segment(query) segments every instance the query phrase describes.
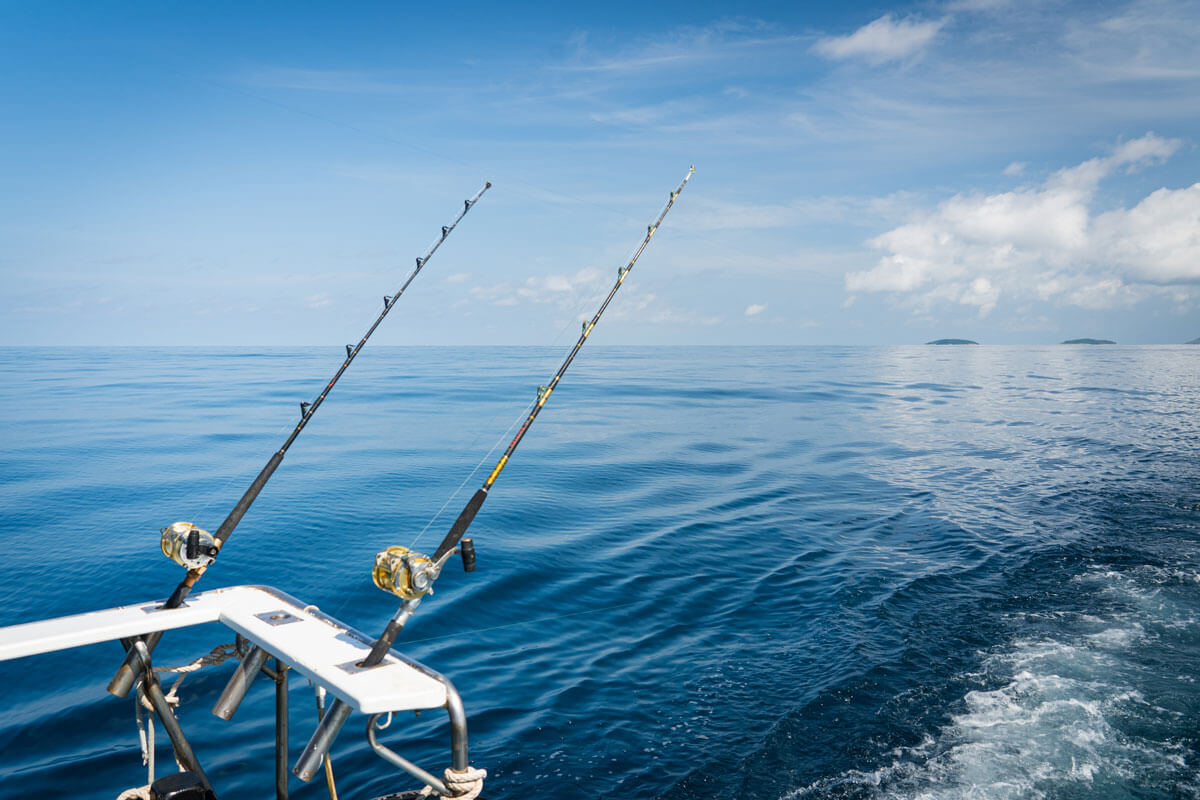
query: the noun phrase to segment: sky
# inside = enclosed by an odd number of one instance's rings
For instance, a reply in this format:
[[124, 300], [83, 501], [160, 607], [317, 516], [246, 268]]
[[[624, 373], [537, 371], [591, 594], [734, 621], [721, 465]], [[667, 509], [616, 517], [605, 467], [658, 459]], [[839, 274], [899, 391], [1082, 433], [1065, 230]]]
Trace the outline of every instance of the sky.
[[1170, 0], [1114, 3], [998, 0], [905, 3], [697, 2], [683, 3], [2, 3], [0, 12], [0, 345], [340, 345], [356, 341], [423, 254], [486, 180], [494, 184], [419, 275], [371, 342], [396, 345], [560, 344], [574, 339], [691, 165], [696, 172], [592, 337], [605, 344], [906, 344], [953, 336], [993, 344], [1038, 344], [1091, 336], [1130, 344], [1179, 343], [1200, 336], [1200, 4]]

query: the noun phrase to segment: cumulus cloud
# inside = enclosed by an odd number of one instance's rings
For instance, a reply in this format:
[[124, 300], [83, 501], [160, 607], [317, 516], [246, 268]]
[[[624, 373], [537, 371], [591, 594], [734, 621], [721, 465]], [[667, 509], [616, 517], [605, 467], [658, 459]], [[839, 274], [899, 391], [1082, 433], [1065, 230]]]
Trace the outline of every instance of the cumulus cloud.
[[1118, 144], [1108, 156], [1094, 158], [1051, 175], [1043, 184], [991, 195], [957, 195], [918, 217], [867, 242], [884, 253], [874, 268], [847, 273], [844, 286], [849, 293], [886, 292], [911, 294], [926, 305], [936, 302], [954, 302], [977, 308], [981, 316], [991, 312], [1004, 294], [1090, 308], [1104, 308], [1136, 302], [1165, 287], [1200, 283], [1200, 183], [1181, 189], [1160, 188], [1132, 207], [1093, 213], [1092, 204], [1102, 179], [1120, 169], [1132, 170], [1168, 159], [1181, 143], [1150, 134]]
[[750, 304], [745, 310], [745, 316], [750, 317], [756, 316], [762, 313], [767, 308], [767, 304]]
[[902, 59], [919, 54], [931, 43], [945, 24], [945, 20], [933, 21], [898, 20], [889, 14], [877, 19], [846, 36], [822, 38], [813, 47], [814, 52], [831, 59], [840, 60], [861, 58], [873, 64]]

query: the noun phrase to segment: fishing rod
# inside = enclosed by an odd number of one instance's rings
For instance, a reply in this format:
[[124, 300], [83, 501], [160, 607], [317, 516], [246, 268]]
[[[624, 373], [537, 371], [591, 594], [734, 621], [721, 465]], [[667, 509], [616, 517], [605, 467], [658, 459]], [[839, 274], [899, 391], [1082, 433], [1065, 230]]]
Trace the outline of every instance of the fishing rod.
[[[278, 451], [274, 453], [213, 535], [189, 522], [179, 522], [162, 529], [161, 549], [165, 555], [189, 570], [163, 606], [164, 610], [178, 608], [215, 558], [282, 461], [288, 450], [369, 339], [436, 251], [492, 184], [486, 183], [473, 197], [464, 201], [464, 206], [452, 223], [441, 228], [441, 236], [423, 256], [416, 258], [416, 266], [394, 295], [384, 296], [382, 311], [356, 345], [346, 345], [346, 356], [331, 380], [313, 401], [300, 403], [301, 418]], [[127, 656], [107, 688], [109, 692], [119, 697], [127, 696], [139, 675], [141, 662], [132, 647], [127, 647]], [[160, 630], [144, 638], [147, 648], [151, 652], [163, 635]]]
[[[653, 224], [648, 226], [646, 235], [630, 261], [618, 269], [617, 280], [592, 318], [583, 322], [580, 337], [549, 383], [538, 387], [536, 402], [522, 425], [483, 484], [469, 500], [432, 556], [425, 556], [400, 546], [390, 547], [377, 555], [372, 573], [373, 580], [379, 588], [401, 597], [403, 601], [366, 658], [356, 667], [369, 668], [381, 664], [400, 633], [436, 580], [449, 557], [457, 551], [461, 555], [465, 571], [472, 572], [475, 567], [475, 553], [472, 540], [463, 537], [488, 495], [490, 489], [516, 449], [646, 247], [695, 171], [692, 166]], [[294, 767], [292, 772], [306, 782], [311, 779], [352, 710], [343, 700], [335, 698]]]

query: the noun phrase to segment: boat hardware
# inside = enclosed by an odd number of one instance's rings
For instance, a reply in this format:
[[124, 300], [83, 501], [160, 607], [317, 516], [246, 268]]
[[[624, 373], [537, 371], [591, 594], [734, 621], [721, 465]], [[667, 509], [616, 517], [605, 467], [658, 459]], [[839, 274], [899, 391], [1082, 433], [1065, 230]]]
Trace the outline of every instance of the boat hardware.
[[265, 649], [254, 645], [241, 660], [212, 710], [213, 714], [227, 721], [231, 720], [253, 681], [262, 670], [270, 654]]
[[[286, 799], [289, 767], [286, 682], [293, 671], [367, 716], [385, 715], [391, 712], [445, 709], [450, 725], [450, 767], [456, 775], [468, 772], [467, 723], [462, 701], [452, 683], [439, 673], [394, 651], [383, 664], [371, 669], [347, 671], [341, 665], [361, 662], [371, 650], [373, 639], [315, 608], [267, 586], [238, 586], [195, 593], [182, 608], [149, 610], [154, 605], [143, 603], [0, 628], [0, 661], [33, 656], [105, 642], [125, 640], [145, 666], [138, 685], [168, 732], [179, 761], [209, 789], [208, 781], [170, 708], [171, 698], [164, 694], [146, 643], [140, 637], [150, 632], [220, 623], [236, 634], [243, 663], [257, 650], [272, 655], [259, 668], [275, 682], [276, 797]], [[215, 651], [176, 672], [221, 662]], [[273, 618], [284, 616], [293, 619], [285, 624], [273, 624]]]
[[[530, 413], [482, 486], [469, 500], [431, 557], [420, 555], [401, 547], [391, 547], [377, 555], [373, 576], [378, 587], [401, 597], [403, 601], [361, 666], [369, 668], [381, 664], [401, 631], [426, 594], [431, 593], [433, 584], [449, 556], [453, 554], [486, 498], [490, 489], [605, 311], [695, 171], [692, 166], [653, 224], [648, 226], [646, 235], [629, 262], [618, 270], [618, 279], [590, 321], [584, 325], [579, 338], [548, 385], [538, 388], [537, 399]], [[294, 774], [306, 781], [310, 780], [351, 711], [350, 707], [339, 699], [335, 699], [293, 768]], [[463, 553], [464, 567], [468, 561], [474, 566], [474, 549], [472, 543], [469, 554]], [[386, 569], [380, 570], [381, 560], [386, 564]]]
[[268, 673], [275, 682], [275, 706], [276, 712], [275, 729], [276, 737], [275, 758], [276, 790], [277, 800], [286, 800], [288, 796], [288, 761], [289, 741], [288, 734], [289, 716], [288, 693], [288, 676], [289, 668], [280, 658], [274, 657], [275, 668]]
[[198, 777], [206, 790], [212, 792], [213, 788], [195, 756], [165, 696], [151, 663], [151, 655], [145, 642], [136, 638], [131, 644], [131, 649], [142, 665], [142, 675], [141, 680], [142, 688], [170, 739], [177, 759], [181, 765]]
[[[169, 610], [179, 607], [216, 556], [283, 459], [288, 450], [365, 344], [424, 266], [463, 218], [493, 184], [486, 183], [472, 198], [464, 201], [464, 207], [452, 224], [442, 228], [442, 235], [424, 256], [416, 258], [416, 266], [394, 295], [385, 297], [384, 308], [354, 348], [347, 348], [346, 357], [330, 381], [312, 403], [301, 403], [301, 418], [278, 451], [274, 453], [213, 535], [208, 534], [190, 523], [178, 522], [163, 531], [162, 552], [189, 570], [163, 606]], [[108, 691], [119, 697], [126, 697], [138, 675], [140, 661], [128, 647], [126, 657], [108, 686]], [[203, 534], [196, 544], [203, 552], [198, 551], [195, 560], [185, 557], [193, 551], [190, 545], [185, 548], [183, 560], [168, 551], [168, 532], [178, 529], [189, 535], [193, 529]], [[150, 634], [145, 640], [148, 651], [152, 652], [162, 635], [161, 630]], [[179, 547], [172, 538], [171, 550], [178, 551]]]

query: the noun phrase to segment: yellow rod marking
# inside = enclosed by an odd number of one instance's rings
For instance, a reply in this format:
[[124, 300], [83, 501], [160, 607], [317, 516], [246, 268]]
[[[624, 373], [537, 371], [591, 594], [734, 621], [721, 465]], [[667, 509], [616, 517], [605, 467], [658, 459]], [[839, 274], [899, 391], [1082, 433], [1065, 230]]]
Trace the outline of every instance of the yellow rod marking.
[[494, 482], [496, 478], [506, 464], [507, 456], [503, 456], [494, 469], [487, 480], [487, 484], [489, 485]]

